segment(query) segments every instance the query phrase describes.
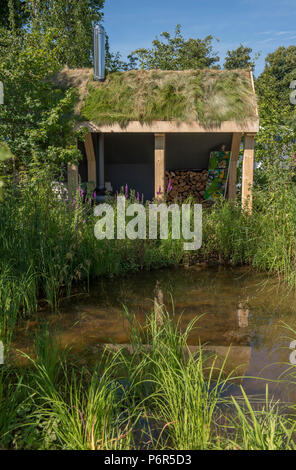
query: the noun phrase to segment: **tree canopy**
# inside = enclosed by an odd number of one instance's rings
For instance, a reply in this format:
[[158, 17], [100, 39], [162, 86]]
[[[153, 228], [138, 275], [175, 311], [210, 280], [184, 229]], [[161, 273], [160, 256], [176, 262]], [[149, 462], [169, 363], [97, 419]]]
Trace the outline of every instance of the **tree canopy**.
[[[75, 99], [74, 92], [68, 91], [63, 93], [54, 86], [52, 79], [54, 73], [67, 65], [72, 68], [87, 67], [92, 66], [93, 36], [93, 24], [102, 20], [105, 0], [2, 0], [0, 4], [0, 79], [4, 85], [5, 104], [0, 106], [0, 142], [6, 142], [15, 157], [9, 160], [16, 164], [28, 165], [35, 158], [59, 162], [69, 162], [78, 158], [73, 131], [71, 114]], [[108, 73], [122, 70], [145, 69], [178, 70], [193, 69], [220, 69], [218, 55], [214, 49], [215, 38], [211, 35], [202, 38], [184, 38], [179, 24], [173, 34], [164, 32], [152, 42], [152, 47], [137, 49], [130, 54], [127, 62], [122, 60], [120, 54], [111, 51], [108, 36], [106, 43], [106, 65]], [[296, 46], [280, 47], [266, 57], [264, 70], [255, 83], [259, 101], [259, 108], [261, 123], [261, 151], [265, 152], [264, 141], [272, 139], [275, 134], [280, 134], [290, 141], [295, 129], [296, 107], [290, 103], [290, 83], [296, 79]], [[253, 68], [258, 54], [253, 53], [252, 49], [241, 44], [237, 49], [227, 52], [224, 64], [225, 69]], [[171, 89], [166, 91], [176, 100], [176, 95]]]
[[10, 30], [13, 24], [18, 29], [25, 25], [27, 22], [29, 17], [28, 12], [26, 8], [27, 4], [27, 0], [1, 0], [0, 7], [0, 27], [4, 27]]
[[217, 63], [220, 59], [213, 50], [213, 36], [209, 35], [202, 39], [196, 39], [192, 38], [185, 40], [181, 32], [181, 26], [177, 25], [173, 36], [168, 32], [162, 32], [159, 39], [158, 37], [154, 40], [150, 49], [141, 48], [132, 52], [129, 58], [134, 69], [138, 66], [143, 69], [181, 70], [192, 69], [200, 69], [213, 67], [217, 67]]
[[229, 70], [238, 69], [246, 69], [250, 68], [250, 69], [254, 70], [255, 66], [255, 60], [259, 57], [259, 53], [255, 55], [253, 60], [251, 56], [253, 51], [252, 48], [246, 47], [241, 44], [237, 49], [232, 50], [228, 50], [226, 56], [224, 64], [224, 68]]
[[52, 33], [49, 29], [42, 37], [34, 32], [19, 34], [17, 38], [2, 29], [0, 33], [0, 79], [4, 85], [4, 104], [0, 106], [0, 142], [6, 142], [14, 156], [13, 163], [16, 167], [30, 165], [33, 155], [41, 161], [49, 160], [53, 162], [69, 162], [78, 157], [72, 127], [71, 113], [75, 99], [74, 92], [70, 90], [64, 93], [56, 87], [50, 77], [60, 68], [56, 60], [56, 49], [52, 47], [53, 43]]
[[32, 30], [39, 31], [43, 33], [50, 29], [55, 30], [55, 39], [57, 58], [58, 62], [62, 65], [66, 65], [70, 67], [82, 67], [91, 65], [93, 45], [93, 23], [99, 22], [103, 16], [102, 10], [104, 5], [104, 0], [37, 0], [33, 1], [28, 1], [27, 6], [29, 10]]
[[295, 111], [295, 107], [290, 102], [290, 95], [291, 91], [290, 86], [291, 82], [296, 79], [296, 46], [293, 45], [288, 47], [280, 47], [275, 51], [267, 56], [265, 60], [265, 68], [261, 75], [259, 76], [256, 84], [259, 95], [263, 98], [266, 96], [266, 82], [271, 92], [275, 95], [277, 104], [279, 110], [288, 108], [291, 112]]

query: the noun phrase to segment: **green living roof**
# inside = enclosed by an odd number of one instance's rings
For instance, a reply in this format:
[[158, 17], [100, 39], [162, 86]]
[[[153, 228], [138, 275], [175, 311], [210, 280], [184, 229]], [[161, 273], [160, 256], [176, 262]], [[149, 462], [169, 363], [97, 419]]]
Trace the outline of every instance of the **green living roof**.
[[63, 69], [56, 78], [59, 86], [77, 88], [79, 97], [76, 111], [80, 120], [93, 122], [98, 125], [111, 125], [117, 123], [124, 126], [133, 121], [148, 123], [154, 121], [167, 121], [188, 122], [197, 121], [205, 127], [219, 125], [225, 121], [233, 121], [240, 123], [252, 120], [258, 120], [256, 96], [253, 87], [251, 74], [249, 70], [212, 70], [161, 71], [163, 70], [117, 72], [109, 74], [104, 82], [93, 81], [93, 71], [89, 69]]

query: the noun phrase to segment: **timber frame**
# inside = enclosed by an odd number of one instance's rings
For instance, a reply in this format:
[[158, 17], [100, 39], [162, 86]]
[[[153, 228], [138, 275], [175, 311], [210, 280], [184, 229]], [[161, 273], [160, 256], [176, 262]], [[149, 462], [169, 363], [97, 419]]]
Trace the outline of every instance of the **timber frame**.
[[[248, 123], [244, 126], [229, 122], [225, 123], [218, 128], [205, 128], [196, 123], [186, 123], [180, 124], [169, 122], [156, 122], [151, 125], [143, 124], [138, 122], [130, 124], [124, 128], [117, 125], [99, 127], [91, 123], [84, 123], [84, 126], [88, 128], [90, 132], [86, 135], [85, 144], [85, 148], [88, 166], [88, 180], [97, 186], [98, 182], [100, 188], [104, 188], [104, 135], [114, 133], [133, 133], [154, 132], [154, 188], [155, 198], [159, 199], [163, 198], [165, 187], [165, 174], [166, 134], [171, 133], [190, 133], [194, 132], [203, 133], [214, 133], [231, 132], [233, 133], [231, 150], [232, 154], [229, 170], [228, 193], [227, 193], [229, 200], [234, 201], [236, 196], [237, 174], [237, 166], [241, 145], [242, 138], [244, 134], [243, 166], [242, 183], [242, 206], [250, 213], [252, 210], [252, 190], [253, 180], [254, 158], [255, 136], [259, 129], [259, 122], [254, 122]], [[72, 164], [68, 169], [68, 180], [73, 182], [71, 186], [78, 184], [78, 167]], [[97, 157], [93, 145], [92, 133], [99, 133], [99, 149]], [[97, 159], [99, 163], [99, 182], [97, 178]]]
[[[231, 150], [227, 195], [230, 201], [234, 201], [236, 197], [237, 179], [237, 167], [242, 141], [243, 143], [242, 204], [247, 213], [252, 211], [252, 193], [254, 162], [255, 137], [259, 130], [259, 118], [252, 70], [216, 71], [211, 70], [195, 71], [130, 71], [120, 73], [120, 88], [116, 102], [111, 101], [118, 84], [118, 76], [109, 75], [104, 83], [92, 83], [93, 69], [65, 69], [59, 73], [55, 79], [58, 86], [62, 88], [72, 87], [77, 88], [79, 96], [75, 113], [79, 116], [76, 128], [86, 128], [88, 132], [84, 145], [87, 162], [87, 172], [85, 166], [80, 168], [84, 177], [104, 194], [105, 184], [105, 170], [104, 141], [106, 135], [106, 146], [110, 141], [108, 134], [154, 134], [154, 189], [149, 193], [149, 197], [163, 198], [165, 188], [166, 152], [168, 166], [170, 159], [170, 141], [169, 134], [228, 134], [227, 150]], [[177, 113], [170, 109], [170, 98], [168, 98], [168, 112], [151, 112], [152, 104], [156, 106], [160, 91], [164, 82], [172, 85], [177, 95], [181, 97], [185, 104], [184, 109]], [[79, 181], [78, 168], [72, 165], [68, 170], [69, 187], [74, 187]], [[190, 92], [196, 90], [196, 75], [200, 76], [200, 90], [193, 100]], [[146, 88], [154, 84], [156, 92], [147, 97]], [[226, 83], [225, 78], [233, 84], [231, 90], [235, 92], [235, 100]], [[107, 106], [95, 106], [103, 99], [107, 100]], [[219, 100], [222, 96], [224, 105], [219, 110]], [[108, 175], [108, 165], [109, 155], [106, 157], [106, 175]], [[177, 86], [181, 79], [184, 85], [180, 91]], [[206, 82], [210, 79], [213, 86], [208, 87]], [[138, 105], [133, 110], [133, 98]], [[150, 190], [153, 183], [151, 175]], [[216, 109], [213, 103], [217, 103]], [[153, 158], [153, 152], [149, 155]]]
[[[80, 123], [79, 127], [87, 128], [89, 132], [86, 136], [85, 142], [88, 170], [88, 180], [101, 190], [105, 187], [104, 175], [104, 135], [115, 133], [154, 133], [154, 194], [156, 199], [162, 199], [165, 191], [166, 149], [166, 135], [172, 133], [184, 134], [189, 133], [232, 133], [231, 156], [228, 181], [227, 196], [233, 203], [236, 197], [237, 177], [237, 166], [243, 135], [244, 137], [242, 187], [242, 207], [250, 214], [252, 210], [252, 192], [254, 165], [255, 136], [259, 130], [259, 114], [256, 106], [254, 118], [245, 122], [225, 121], [218, 126], [204, 126], [197, 121], [188, 122], [166, 121], [154, 121], [147, 123], [132, 121], [123, 126], [118, 123], [107, 125], [100, 125], [89, 121]], [[78, 167], [72, 164], [68, 169], [68, 176], [69, 188], [72, 188], [79, 183]], [[98, 155], [96, 155], [92, 136], [93, 132], [99, 134], [98, 147]], [[255, 97], [255, 89], [252, 71], [249, 71], [252, 89]]]

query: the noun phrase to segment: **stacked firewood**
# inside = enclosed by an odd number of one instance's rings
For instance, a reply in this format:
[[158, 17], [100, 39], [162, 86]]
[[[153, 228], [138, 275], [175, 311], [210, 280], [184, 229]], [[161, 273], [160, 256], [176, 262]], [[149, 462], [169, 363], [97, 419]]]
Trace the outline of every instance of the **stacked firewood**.
[[206, 184], [207, 180], [208, 172], [207, 170], [198, 171], [192, 170], [177, 170], [173, 171], [165, 171], [165, 181], [168, 199], [170, 201], [174, 201], [177, 197], [177, 199], [184, 200], [192, 195], [197, 202], [200, 202], [204, 200]]

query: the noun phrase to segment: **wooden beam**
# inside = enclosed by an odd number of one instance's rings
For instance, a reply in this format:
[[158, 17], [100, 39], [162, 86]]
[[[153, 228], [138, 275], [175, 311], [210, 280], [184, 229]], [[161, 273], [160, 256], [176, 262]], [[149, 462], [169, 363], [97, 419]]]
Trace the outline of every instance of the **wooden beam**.
[[85, 147], [87, 159], [88, 171], [88, 182], [90, 182], [94, 183], [95, 187], [97, 186], [97, 175], [96, 160], [94, 147], [91, 133], [86, 134], [85, 143]]
[[231, 159], [229, 169], [228, 192], [228, 197], [230, 201], [234, 202], [236, 194], [237, 174], [237, 165], [239, 154], [242, 134], [240, 133], [234, 133], [233, 136], [232, 140], [231, 155]]
[[79, 185], [79, 179], [78, 166], [73, 164], [69, 165], [68, 166], [67, 172], [68, 188], [69, 199], [70, 203], [72, 201], [75, 194]]
[[254, 162], [254, 156], [255, 138], [255, 134], [245, 134], [244, 147], [243, 167], [242, 178], [242, 206], [247, 212], [252, 213], [252, 191], [251, 191], [253, 184]]
[[155, 153], [154, 157], [155, 161], [155, 177], [154, 175], [155, 183], [155, 199], [162, 199], [164, 195], [165, 191], [165, 134], [155, 134]]
[[89, 132], [100, 132], [105, 134], [116, 133], [195, 133], [257, 133], [259, 130], [259, 118], [255, 118], [251, 120], [240, 123], [233, 121], [224, 121], [218, 126], [203, 126], [197, 121], [187, 122], [165, 121], [153, 121], [150, 123], [144, 123], [137, 121], [130, 121], [127, 125], [123, 126], [118, 123], [107, 125], [97, 125], [96, 123], [89, 121], [82, 122], [76, 127], [85, 127], [89, 129]]

